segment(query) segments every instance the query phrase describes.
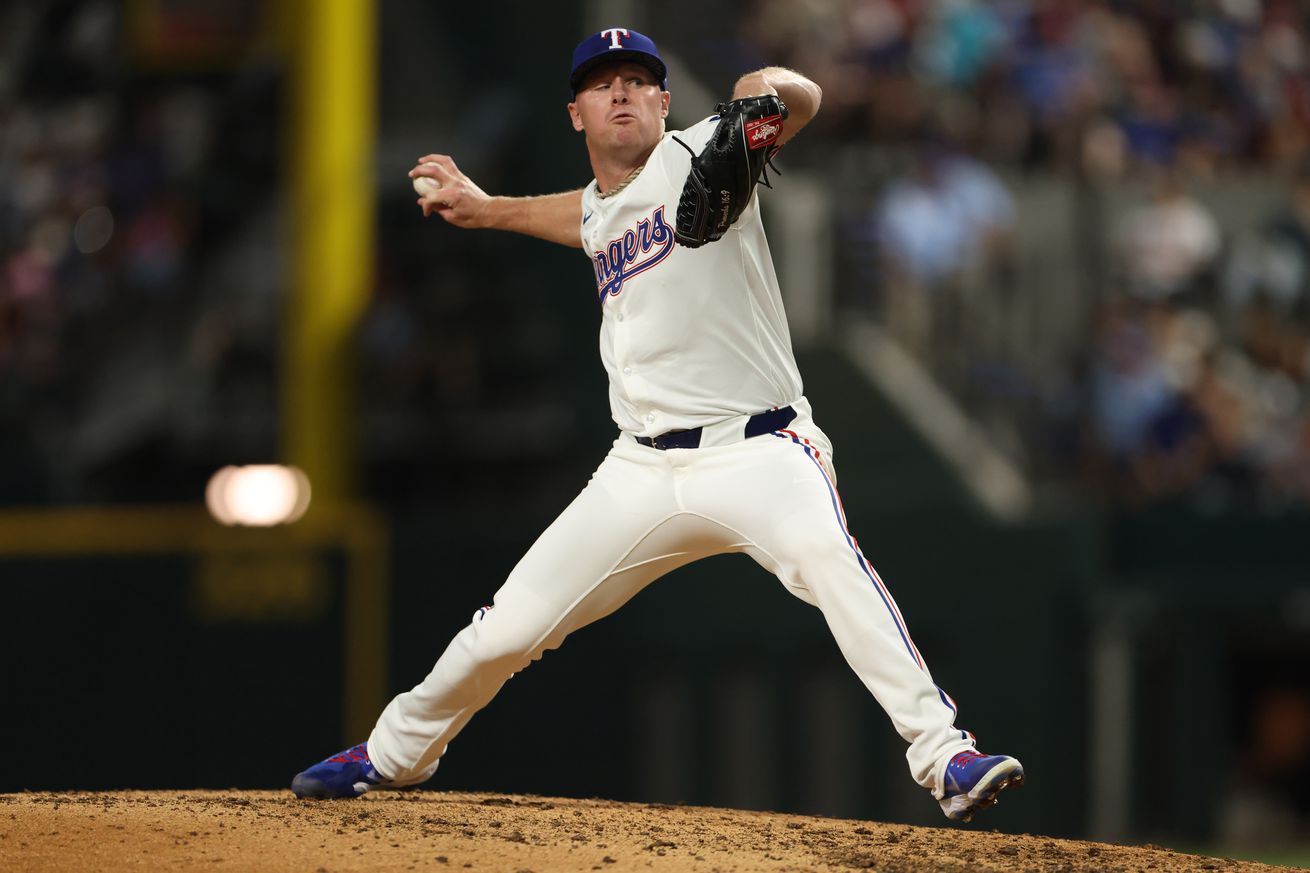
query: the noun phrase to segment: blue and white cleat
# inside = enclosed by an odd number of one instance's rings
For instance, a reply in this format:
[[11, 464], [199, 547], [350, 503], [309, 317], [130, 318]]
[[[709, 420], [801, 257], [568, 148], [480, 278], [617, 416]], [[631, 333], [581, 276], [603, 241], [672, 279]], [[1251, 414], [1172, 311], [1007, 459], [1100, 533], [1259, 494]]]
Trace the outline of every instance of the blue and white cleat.
[[294, 794], [301, 798], [351, 798], [360, 796], [371, 788], [386, 785], [389, 781], [377, 773], [368, 755], [367, 743], [361, 743], [308, 768], [294, 777], [291, 787]]
[[967, 750], [954, 755], [945, 769], [945, 796], [938, 802], [947, 818], [956, 821], [970, 821], [976, 811], [993, 806], [997, 803], [999, 793], [1008, 787], [1021, 785], [1024, 780], [1024, 769], [1017, 759], [1002, 755], [989, 756], [972, 750]]

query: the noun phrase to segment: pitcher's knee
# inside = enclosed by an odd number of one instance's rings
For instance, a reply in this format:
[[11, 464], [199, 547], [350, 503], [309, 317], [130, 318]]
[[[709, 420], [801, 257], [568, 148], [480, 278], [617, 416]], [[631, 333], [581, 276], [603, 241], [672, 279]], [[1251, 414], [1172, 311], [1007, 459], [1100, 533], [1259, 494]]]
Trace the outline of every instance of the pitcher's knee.
[[507, 620], [503, 615], [486, 613], [476, 617], [464, 633], [469, 634], [468, 648], [470, 656], [478, 663], [489, 665], [500, 665], [515, 671], [540, 657], [545, 629], [535, 625]]

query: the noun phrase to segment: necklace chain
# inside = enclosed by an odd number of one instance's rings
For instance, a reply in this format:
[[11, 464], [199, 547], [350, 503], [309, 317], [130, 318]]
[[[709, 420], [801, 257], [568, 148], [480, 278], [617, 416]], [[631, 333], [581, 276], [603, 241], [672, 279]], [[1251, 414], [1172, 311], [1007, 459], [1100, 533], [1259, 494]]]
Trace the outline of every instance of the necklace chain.
[[615, 195], [631, 184], [644, 168], [644, 163], [631, 171], [621, 182], [608, 192], [598, 192], [597, 196], [601, 199], [605, 199]]

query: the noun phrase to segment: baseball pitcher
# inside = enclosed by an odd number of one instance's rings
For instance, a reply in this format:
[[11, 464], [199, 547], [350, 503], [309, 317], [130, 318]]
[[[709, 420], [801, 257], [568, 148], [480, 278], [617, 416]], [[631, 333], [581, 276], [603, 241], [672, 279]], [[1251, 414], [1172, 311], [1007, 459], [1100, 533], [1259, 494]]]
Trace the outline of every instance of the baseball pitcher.
[[802, 389], [759, 207], [758, 183], [769, 184], [768, 162], [818, 112], [820, 87], [795, 71], [771, 67], [744, 75], [714, 114], [683, 131], [664, 130], [670, 103], [666, 66], [652, 40], [632, 29], [610, 28], [586, 37], [573, 52], [569, 117], [586, 145], [595, 179], [580, 191], [526, 198], [488, 196], [445, 155], [426, 155], [412, 171], [425, 217], [435, 213], [454, 226], [507, 229], [583, 250], [593, 264], [601, 313], [600, 344], [618, 436], [589, 483], [526, 553], [493, 598], [451, 642], [422, 683], [390, 701], [367, 740], [296, 775], [291, 788], [300, 797], [354, 797], [374, 787], [415, 785], [432, 777], [447, 746], [514, 673], [563, 643], [568, 634], [617, 610], [642, 588], [679, 566], [718, 553], [744, 552], [779, 579], [793, 595], [821, 610], [843, 655], [906, 740], [910, 773], [953, 820], [967, 820], [1025, 777], [1018, 759], [979, 754], [972, 734], [955, 726], [956, 703], [935, 683], [888, 588], [858, 546], [843, 513], [829, 439], [817, 425]]

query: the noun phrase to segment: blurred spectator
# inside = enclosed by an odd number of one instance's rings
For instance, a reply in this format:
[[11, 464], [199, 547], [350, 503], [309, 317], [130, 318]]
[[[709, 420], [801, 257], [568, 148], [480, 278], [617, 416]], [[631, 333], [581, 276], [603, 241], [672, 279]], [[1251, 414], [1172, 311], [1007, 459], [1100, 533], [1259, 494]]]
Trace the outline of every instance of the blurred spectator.
[[1296, 316], [1301, 323], [1309, 322], [1310, 298], [1310, 158], [1305, 158], [1291, 177], [1287, 198], [1256, 233], [1250, 235], [1237, 246], [1226, 270], [1225, 285], [1228, 307], [1238, 311], [1260, 301], [1282, 316]]
[[1176, 172], [1161, 169], [1154, 176], [1151, 201], [1129, 211], [1118, 224], [1118, 244], [1122, 252], [1129, 290], [1137, 297], [1151, 301], [1165, 300], [1191, 290], [1194, 284], [1213, 264], [1220, 252], [1221, 239], [1217, 222], [1207, 209], [1185, 192]]
[[876, 208], [877, 237], [890, 271], [930, 291], [965, 269], [981, 264], [985, 256], [1004, 244], [1014, 217], [1013, 199], [997, 176], [985, 165], [965, 155], [951, 152], [938, 145], [928, 144], [917, 150], [912, 171], [890, 181]]
[[1135, 457], [1147, 449], [1155, 425], [1177, 400], [1177, 392], [1169, 382], [1164, 364], [1158, 352], [1148, 324], [1139, 308], [1127, 301], [1117, 301], [1106, 309], [1100, 326], [1091, 376], [1094, 420], [1100, 444], [1116, 467], [1129, 467]]
[[986, 165], [935, 142], [921, 147], [914, 156], [913, 168], [905, 175], [891, 180], [877, 203], [872, 219], [882, 267], [883, 308], [892, 333], [920, 356], [957, 339], [960, 323], [966, 315], [959, 285], [968, 274], [984, 268], [993, 254], [1005, 247], [1013, 219], [1014, 204], [1004, 185]]
[[[987, 4], [973, 0], [955, 0], [955, 2], [932, 4], [922, 23], [922, 34], [914, 47], [918, 65], [931, 79], [953, 87], [971, 87], [1006, 46], [1008, 35], [997, 11]], [[857, 12], [851, 17], [859, 21]]]

